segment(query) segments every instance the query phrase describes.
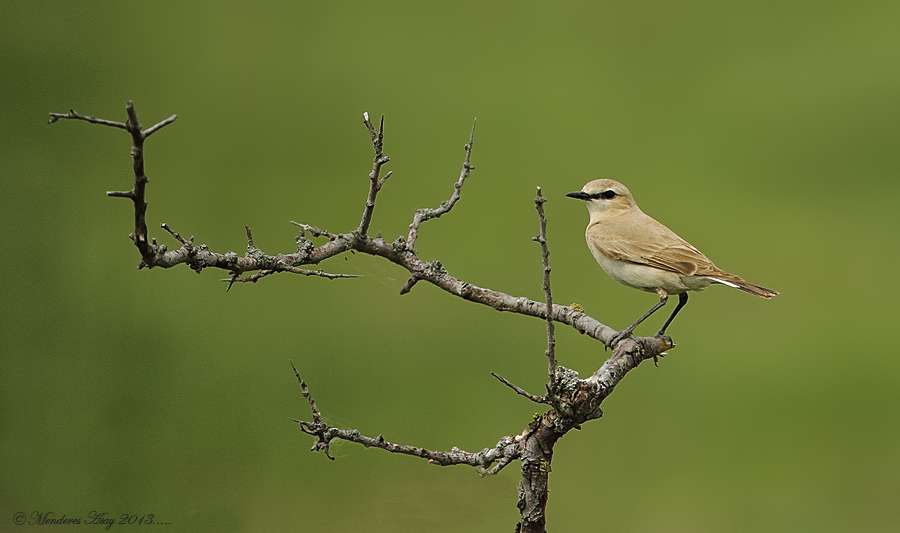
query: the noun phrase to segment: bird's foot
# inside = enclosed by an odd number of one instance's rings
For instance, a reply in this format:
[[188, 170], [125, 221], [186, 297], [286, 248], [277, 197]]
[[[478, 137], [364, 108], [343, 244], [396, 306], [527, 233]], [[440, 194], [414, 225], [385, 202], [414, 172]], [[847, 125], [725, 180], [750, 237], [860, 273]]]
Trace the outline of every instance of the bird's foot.
[[672, 338], [668, 335], [662, 332], [659, 332], [653, 337], [661, 340], [671, 347], [674, 347], [675, 345]]
[[[653, 337], [660, 340], [668, 347], [666, 349], [674, 348], [675, 344], [672, 338], [660, 331]], [[666, 355], [665, 350], [657, 355], [653, 356], [654, 366], [658, 367], [658, 358]]]
[[617, 344], [623, 340], [629, 337], [633, 337], [632, 328], [627, 328], [623, 330], [618, 332], [606, 343], [605, 348], [608, 349], [614, 349]]

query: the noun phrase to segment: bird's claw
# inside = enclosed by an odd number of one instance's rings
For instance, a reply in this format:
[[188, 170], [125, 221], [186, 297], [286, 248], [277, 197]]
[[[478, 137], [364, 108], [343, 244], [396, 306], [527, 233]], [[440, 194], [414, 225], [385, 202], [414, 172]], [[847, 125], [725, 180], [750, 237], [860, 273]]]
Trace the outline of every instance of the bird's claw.
[[660, 333], [658, 333], [653, 337], [660, 340], [667, 346], [666, 350], [670, 349], [675, 347], [675, 344], [672, 338], [668, 335]]
[[658, 368], [658, 359], [665, 356], [666, 354], [665, 350], [666, 350], [676, 347], [673, 340], [670, 336], [660, 332], [654, 336], [654, 338], [662, 341], [666, 345], [666, 349], [657, 355], [653, 355], [654, 366]]
[[632, 331], [630, 329], [626, 329], [616, 333], [605, 345], [605, 349], [614, 349], [617, 344], [626, 338], [633, 337]]

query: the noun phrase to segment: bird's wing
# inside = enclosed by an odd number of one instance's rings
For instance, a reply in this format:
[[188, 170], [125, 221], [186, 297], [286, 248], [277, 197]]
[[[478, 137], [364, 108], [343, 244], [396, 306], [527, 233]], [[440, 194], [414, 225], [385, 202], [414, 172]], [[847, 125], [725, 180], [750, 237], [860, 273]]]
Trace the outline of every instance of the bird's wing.
[[640, 225], [626, 224], [616, 224], [614, 220], [594, 225], [588, 235], [593, 245], [605, 255], [611, 258], [632, 263], [645, 265], [684, 275], [708, 275], [719, 270], [704, 254], [663, 225], [650, 217], [641, 213], [645, 218]]

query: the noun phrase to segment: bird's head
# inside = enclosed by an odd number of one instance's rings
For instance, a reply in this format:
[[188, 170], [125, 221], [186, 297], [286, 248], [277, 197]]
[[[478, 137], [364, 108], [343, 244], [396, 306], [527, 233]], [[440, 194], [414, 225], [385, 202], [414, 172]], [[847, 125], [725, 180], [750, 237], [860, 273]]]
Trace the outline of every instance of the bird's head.
[[567, 193], [566, 196], [584, 201], [592, 218], [613, 216], [637, 208], [636, 204], [629, 190], [622, 184], [614, 180], [605, 178], [591, 181], [584, 186], [581, 191]]

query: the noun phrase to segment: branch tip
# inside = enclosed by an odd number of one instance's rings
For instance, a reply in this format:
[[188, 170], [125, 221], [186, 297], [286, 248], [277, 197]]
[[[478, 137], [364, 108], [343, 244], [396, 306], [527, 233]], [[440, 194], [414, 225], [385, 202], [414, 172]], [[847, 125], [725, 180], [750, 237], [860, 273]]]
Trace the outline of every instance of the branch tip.
[[157, 131], [168, 125], [172, 123], [177, 119], [177, 115], [172, 115], [172, 116], [158, 123], [144, 131], [143, 135], [145, 139]]
[[418, 276], [412, 275], [407, 281], [401, 289], [399, 294], [402, 295], [409, 293], [413, 287], [418, 282], [420, 278]]
[[523, 396], [536, 403], [543, 404], [548, 404], [550, 400], [545, 396], [538, 396], [530, 393], [512, 383], [505, 378], [493, 372], [489, 373], [498, 380], [513, 390], [518, 394]]

